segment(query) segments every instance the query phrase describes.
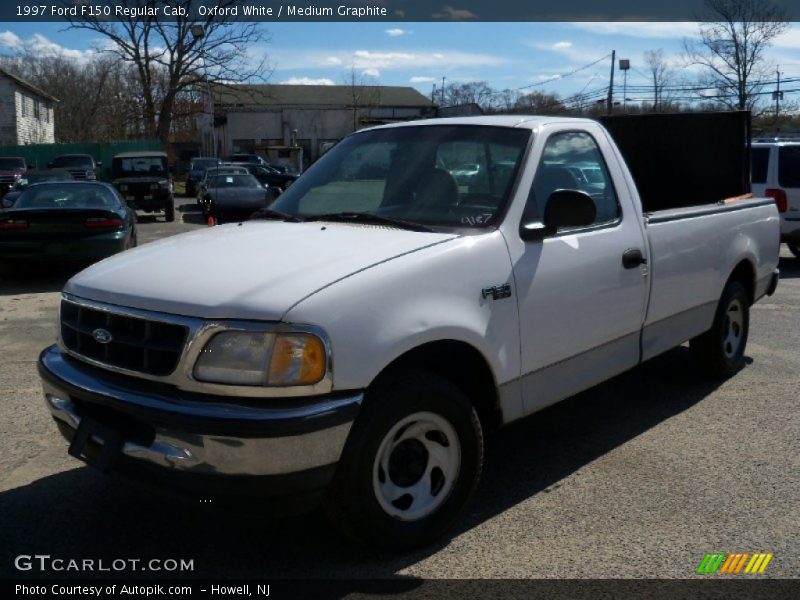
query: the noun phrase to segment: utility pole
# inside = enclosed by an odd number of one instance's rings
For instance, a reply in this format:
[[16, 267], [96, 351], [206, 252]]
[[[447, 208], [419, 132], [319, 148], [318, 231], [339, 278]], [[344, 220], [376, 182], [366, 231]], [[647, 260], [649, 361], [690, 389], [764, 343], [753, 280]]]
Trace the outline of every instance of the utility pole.
[[623, 92], [623, 111], [627, 114], [627, 73], [630, 68], [630, 59], [620, 59], [619, 63], [619, 67], [623, 72], [624, 77]]
[[444, 106], [445, 100], [445, 83], [446, 79], [443, 75], [442, 79], [441, 98], [441, 106]]
[[780, 84], [780, 72], [778, 66], [777, 75], [777, 86], [775, 94], [775, 119], [776, 125], [779, 121], [780, 101], [781, 97]]
[[610, 115], [612, 114], [613, 106], [613, 98], [614, 76], [615, 68], [616, 54], [615, 50], [612, 50], [611, 61], [610, 81], [608, 94], [607, 101], [607, 114]]

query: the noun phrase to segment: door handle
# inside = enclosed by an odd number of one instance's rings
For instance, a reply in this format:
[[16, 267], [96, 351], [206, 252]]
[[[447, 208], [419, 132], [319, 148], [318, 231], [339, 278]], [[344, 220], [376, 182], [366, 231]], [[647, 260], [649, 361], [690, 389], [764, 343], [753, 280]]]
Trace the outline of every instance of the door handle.
[[635, 248], [629, 248], [622, 254], [622, 264], [625, 269], [633, 269], [643, 264], [647, 264], [647, 261], [642, 252], [641, 249]]

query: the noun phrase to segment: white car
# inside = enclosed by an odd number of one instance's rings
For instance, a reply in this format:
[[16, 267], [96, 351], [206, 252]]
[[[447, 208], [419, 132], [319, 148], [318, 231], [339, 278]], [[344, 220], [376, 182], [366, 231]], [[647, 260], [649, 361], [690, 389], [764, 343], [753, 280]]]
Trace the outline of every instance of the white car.
[[775, 200], [781, 215], [781, 238], [795, 257], [800, 258], [800, 139], [788, 140], [775, 139], [770, 141], [756, 141], [752, 147], [751, 179], [754, 194], [770, 197]]
[[[699, 364], [715, 376], [730, 376], [743, 367], [751, 304], [774, 291], [777, 281], [779, 215], [772, 199], [746, 199], [648, 211], [612, 137], [598, 122], [582, 119], [499, 116], [414, 122], [359, 131], [337, 144], [255, 221], [198, 230], [145, 245], [88, 268], [67, 282], [61, 304], [59, 342], [43, 351], [39, 365], [47, 406], [70, 445], [70, 454], [103, 469], [161, 482], [163, 488], [202, 490], [203, 497], [263, 493], [265, 512], [322, 503], [333, 519], [358, 540], [393, 551], [419, 546], [440, 537], [455, 521], [478, 482], [482, 466], [484, 433], [534, 412], [614, 376], [690, 339]], [[493, 176], [480, 192], [458, 185], [437, 159], [455, 145], [473, 144]], [[600, 170], [602, 177], [585, 190], [568, 169], [574, 163]], [[494, 170], [492, 160], [513, 166]]]

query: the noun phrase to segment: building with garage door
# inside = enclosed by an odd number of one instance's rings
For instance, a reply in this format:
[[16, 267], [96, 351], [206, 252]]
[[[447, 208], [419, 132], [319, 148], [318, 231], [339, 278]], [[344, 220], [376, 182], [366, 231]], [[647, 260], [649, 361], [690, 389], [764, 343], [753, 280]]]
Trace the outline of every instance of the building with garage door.
[[381, 86], [279, 85], [244, 85], [217, 87], [213, 89], [213, 131], [211, 127], [210, 106], [200, 119], [201, 145], [203, 154], [216, 154], [223, 157], [235, 153], [255, 153], [274, 157], [283, 151], [288, 159], [292, 146], [303, 148], [303, 162], [307, 164], [314, 161], [337, 141], [356, 130], [372, 125], [399, 122], [435, 116], [436, 105], [427, 97], [412, 87]]

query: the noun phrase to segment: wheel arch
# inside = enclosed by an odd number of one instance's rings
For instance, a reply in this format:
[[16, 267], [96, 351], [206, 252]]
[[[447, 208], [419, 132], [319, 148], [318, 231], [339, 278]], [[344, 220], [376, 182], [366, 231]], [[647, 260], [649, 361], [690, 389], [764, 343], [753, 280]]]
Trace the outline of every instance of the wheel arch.
[[729, 282], [736, 281], [742, 283], [747, 291], [751, 304], [755, 301], [756, 278], [756, 272], [755, 267], [749, 259], [746, 258], [739, 261], [732, 271], [726, 282], [726, 286]]
[[502, 410], [500, 405], [497, 381], [489, 362], [479, 350], [469, 343], [453, 339], [443, 339], [424, 343], [406, 351], [386, 365], [374, 379], [371, 387], [398, 370], [418, 370], [432, 373], [450, 381], [466, 395], [474, 406], [485, 432], [497, 429], [503, 422]]

